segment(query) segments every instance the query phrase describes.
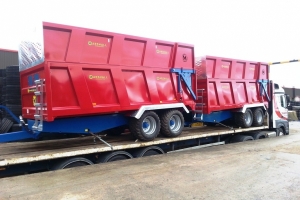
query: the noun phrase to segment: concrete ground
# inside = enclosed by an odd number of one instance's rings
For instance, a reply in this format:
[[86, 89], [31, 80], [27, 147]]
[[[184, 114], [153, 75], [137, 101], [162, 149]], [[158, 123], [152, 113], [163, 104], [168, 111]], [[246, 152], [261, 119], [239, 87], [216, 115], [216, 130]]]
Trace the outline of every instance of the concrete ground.
[[118, 199], [213, 199], [281, 199], [300, 199], [300, 122], [290, 122], [291, 131], [290, 135], [262, 140], [224, 145], [162, 155], [89, 166], [29, 175], [0, 179], [0, 199]]

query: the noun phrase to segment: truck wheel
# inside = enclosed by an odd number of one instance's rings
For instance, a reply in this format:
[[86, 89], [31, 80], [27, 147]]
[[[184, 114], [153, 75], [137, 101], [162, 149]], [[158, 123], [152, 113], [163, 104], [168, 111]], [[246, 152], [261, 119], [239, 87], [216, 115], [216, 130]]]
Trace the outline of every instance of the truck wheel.
[[257, 132], [250, 135], [252, 136], [254, 140], [263, 139], [267, 138], [265, 137], [267, 136], [263, 133], [261, 132]]
[[130, 126], [130, 130], [133, 136], [138, 139], [146, 141], [150, 141], [157, 137], [158, 134], [160, 129], [160, 121], [158, 116], [155, 112], [151, 111], [147, 111], [139, 118], [141, 119], [131, 118], [129, 126]]
[[69, 168], [82, 166], [95, 164], [93, 162], [85, 158], [81, 157], [76, 157], [74, 158], [69, 159], [71, 158], [69, 158], [59, 162], [54, 165], [52, 169], [55, 170], [64, 169]]
[[262, 109], [260, 108], [256, 108], [255, 110], [254, 108], [253, 115], [253, 122], [252, 126], [259, 127], [257, 126], [262, 126], [264, 121], [264, 114]]
[[151, 156], [153, 155], [164, 154], [164, 151], [159, 147], [155, 146], [151, 146], [149, 147], [143, 148], [136, 150], [133, 154], [133, 155], [135, 158], [140, 157]]
[[96, 162], [97, 163], [103, 163], [116, 161], [121, 160], [129, 159], [133, 158], [133, 156], [127, 152], [125, 151], [115, 151], [117, 152], [113, 152], [102, 155]]
[[236, 135], [232, 137], [230, 141], [232, 143], [239, 142], [241, 142], [253, 140], [255, 139], [251, 136], [243, 135]]
[[184, 120], [183, 116], [181, 112], [177, 110], [168, 110], [161, 115], [161, 132], [164, 136], [171, 137], [176, 137], [180, 135], [184, 126]]
[[281, 128], [277, 128], [276, 131], [276, 136], [281, 136], [285, 135], [285, 133], [283, 129]]
[[236, 113], [235, 116], [235, 123], [239, 126], [243, 128], [247, 128], [251, 126], [253, 121], [253, 114], [251, 110], [250, 109], [246, 109], [245, 113]]

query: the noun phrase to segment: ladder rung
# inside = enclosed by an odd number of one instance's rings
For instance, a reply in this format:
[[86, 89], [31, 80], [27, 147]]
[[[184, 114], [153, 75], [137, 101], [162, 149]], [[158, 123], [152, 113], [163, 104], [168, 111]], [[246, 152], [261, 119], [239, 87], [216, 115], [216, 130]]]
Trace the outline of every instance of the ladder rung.
[[202, 92], [206, 89], [197, 89], [197, 92]]
[[43, 93], [40, 91], [36, 91], [33, 93], [37, 96], [39, 96]]
[[39, 85], [37, 84], [42, 84], [44, 81], [44, 79], [41, 79], [33, 81], [35, 82], [35, 84]]
[[33, 116], [37, 119], [40, 119], [41, 117], [41, 115], [35, 115]]
[[40, 103], [34, 103], [35, 108], [36, 107], [39, 107], [44, 106]]

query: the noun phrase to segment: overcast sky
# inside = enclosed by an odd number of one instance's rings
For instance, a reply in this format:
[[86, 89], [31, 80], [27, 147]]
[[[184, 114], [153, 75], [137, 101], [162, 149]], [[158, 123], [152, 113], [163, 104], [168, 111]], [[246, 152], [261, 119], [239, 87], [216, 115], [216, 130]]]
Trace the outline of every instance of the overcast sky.
[[[87, 0], [83, 1], [71, 0], [53, 0], [49, 1], [37, 0], [1, 0], [0, 15], [0, 48], [16, 50], [24, 32], [40, 21], [45, 21], [115, 32], [177, 42], [194, 44], [197, 56], [209, 55], [265, 62], [271, 62], [300, 59], [300, 0], [294, 0]], [[300, 88], [300, 62], [288, 64], [271, 66], [271, 78], [282, 85], [290, 87], [294, 86]]]

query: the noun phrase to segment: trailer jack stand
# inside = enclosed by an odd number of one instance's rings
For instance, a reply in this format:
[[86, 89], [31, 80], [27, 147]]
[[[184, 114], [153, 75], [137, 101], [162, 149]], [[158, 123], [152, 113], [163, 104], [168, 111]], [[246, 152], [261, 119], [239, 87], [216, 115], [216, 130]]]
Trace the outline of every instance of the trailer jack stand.
[[93, 137], [94, 142], [96, 145], [96, 138], [97, 138], [102, 142], [111, 148], [112, 151], [113, 149], [112, 145], [111, 145], [105, 141], [99, 136], [91, 132], [89, 132]]

